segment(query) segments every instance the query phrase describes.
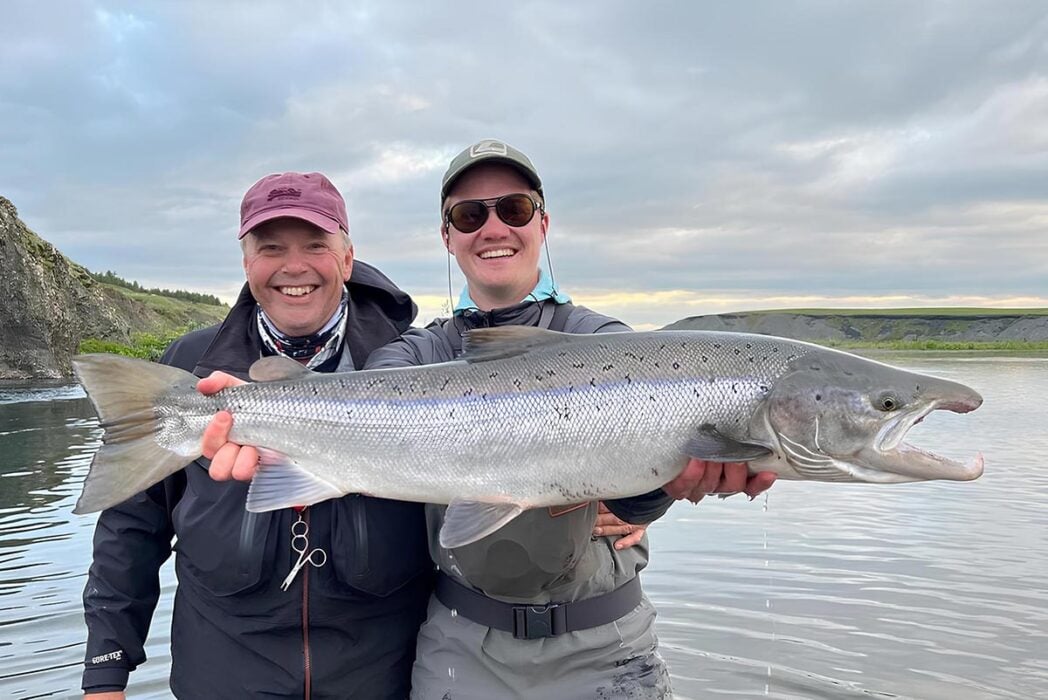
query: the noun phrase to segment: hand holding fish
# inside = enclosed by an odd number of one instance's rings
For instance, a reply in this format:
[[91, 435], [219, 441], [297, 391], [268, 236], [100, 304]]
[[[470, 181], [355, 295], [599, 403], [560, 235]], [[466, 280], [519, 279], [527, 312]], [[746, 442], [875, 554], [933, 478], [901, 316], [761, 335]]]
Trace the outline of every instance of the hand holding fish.
[[692, 458], [679, 476], [664, 486], [663, 491], [678, 500], [686, 499], [697, 505], [706, 495], [717, 494], [723, 498], [738, 493], [745, 493], [752, 499], [769, 488], [775, 482], [776, 476], [775, 472], [764, 471], [751, 475], [746, 464], [741, 462], [718, 462]]
[[[209, 474], [215, 481], [226, 481], [232, 479], [240, 481], [250, 481], [256, 472], [260, 455], [255, 447], [243, 446], [229, 441], [229, 435], [233, 422], [232, 415], [227, 411], [219, 411], [208, 424], [204, 432], [201, 443], [201, 451], [204, 457], [211, 459]], [[213, 395], [224, 389], [246, 383], [227, 373], [217, 371], [198, 381], [197, 390], [206, 395]]]

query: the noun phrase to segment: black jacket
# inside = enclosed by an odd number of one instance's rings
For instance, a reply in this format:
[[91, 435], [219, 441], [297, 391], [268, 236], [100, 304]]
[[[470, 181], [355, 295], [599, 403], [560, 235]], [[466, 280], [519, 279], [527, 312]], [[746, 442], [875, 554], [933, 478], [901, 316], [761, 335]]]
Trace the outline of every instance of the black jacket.
[[[309, 527], [309, 548], [320, 547], [329, 555], [326, 566], [304, 566], [286, 593], [279, 587], [297, 557], [290, 544], [290, 526], [300, 516], [292, 509], [246, 516], [246, 483], [213, 481], [207, 474], [207, 460], [201, 459], [147, 491], [101, 514], [96, 528], [93, 561], [84, 595], [88, 637], [83, 689], [95, 691], [122, 689], [130, 671], [145, 660], [143, 644], [159, 594], [158, 569], [174, 550], [178, 584], [171, 626], [171, 688], [181, 698], [303, 697], [324, 698], [406, 698], [418, 631], [432, 582], [422, 505], [352, 495], [313, 505], [301, 513]], [[393, 340], [409, 327], [417, 311], [409, 297], [373, 268], [356, 261], [349, 283], [349, 315], [345, 346], [358, 370], [373, 350]], [[254, 319], [255, 301], [246, 286], [222, 325], [190, 333], [171, 345], [161, 361], [204, 376], [217, 369], [244, 377], [261, 348]]]

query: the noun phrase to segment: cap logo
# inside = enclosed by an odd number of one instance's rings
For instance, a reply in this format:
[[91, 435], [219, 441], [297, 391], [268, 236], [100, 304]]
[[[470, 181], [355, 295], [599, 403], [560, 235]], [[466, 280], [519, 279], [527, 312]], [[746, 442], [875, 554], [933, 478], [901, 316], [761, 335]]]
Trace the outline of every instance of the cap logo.
[[279, 199], [299, 199], [302, 194], [301, 190], [290, 187], [286, 187], [282, 188], [276, 188], [268, 192], [267, 201], [271, 201]]
[[484, 155], [492, 155], [507, 156], [507, 148], [506, 144], [500, 141], [490, 139], [481, 141], [470, 147], [470, 157], [475, 158]]

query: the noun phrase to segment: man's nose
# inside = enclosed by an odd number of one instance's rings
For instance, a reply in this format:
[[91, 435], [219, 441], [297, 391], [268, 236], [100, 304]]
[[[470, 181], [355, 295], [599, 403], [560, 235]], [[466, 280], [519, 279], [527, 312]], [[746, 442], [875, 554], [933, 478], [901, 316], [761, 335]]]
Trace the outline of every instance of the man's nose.
[[306, 259], [303, 253], [294, 250], [290, 250], [285, 253], [282, 262], [282, 270], [289, 273], [300, 273], [307, 269]]

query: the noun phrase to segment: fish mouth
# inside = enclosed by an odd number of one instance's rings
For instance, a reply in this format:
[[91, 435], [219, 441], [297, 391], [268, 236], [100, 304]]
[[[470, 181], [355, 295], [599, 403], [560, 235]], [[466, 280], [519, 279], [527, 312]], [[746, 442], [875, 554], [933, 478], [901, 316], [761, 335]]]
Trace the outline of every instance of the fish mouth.
[[914, 481], [938, 479], [944, 480], [969, 481], [981, 477], [984, 467], [984, 457], [979, 452], [965, 464], [917, 447], [903, 441], [909, 430], [935, 410], [946, 410], [957, 413], [967, 413], [979, 407], [982, 402], [982, 397], [973, 391], [961, 396], [946, 397], [933, 400], [913, 411], [902, 413], [881, 430], [870, 448], [861, 451], [858, 456], [862, 462], [871, 467]]

